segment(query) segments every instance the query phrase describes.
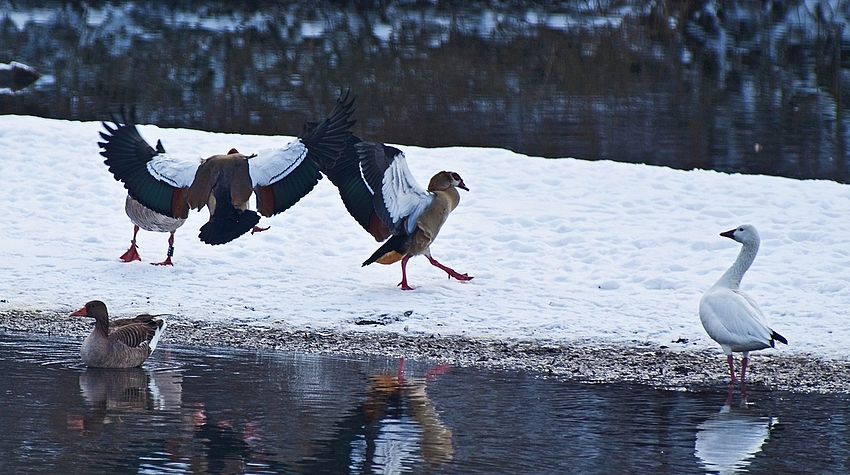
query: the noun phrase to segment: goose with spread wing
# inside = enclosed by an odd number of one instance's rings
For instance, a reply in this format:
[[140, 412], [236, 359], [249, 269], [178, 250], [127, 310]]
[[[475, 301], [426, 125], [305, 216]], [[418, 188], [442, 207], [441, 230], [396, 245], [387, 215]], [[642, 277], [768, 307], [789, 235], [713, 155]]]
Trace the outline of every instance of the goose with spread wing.
[[708, 335], [720, 345], [726, 355], [732, 383], [736, 381], [733, 352], [742, 352], [741, 382], [745, 382], [745, 377], [749, 352], [775, 346], [775, 340], [787, 345], [787, 339], [771, 329], [757, 302], [751, 297], [740, 290], [740, 281], [755, 259], [760, 245], [760, 237], [755, 227], [751, 225], [742, 225], [719, 235], [735, 240], [743, 245], [734, 263], [702, 297], [699, 306], [700, 319]]
[[163, 317], [145, 314], [132, 318], [118, 319], [110, 322], [106, 305], [101, 300], [94, 300], [86, 303], [83, 307], [69, 315], [74, 316], [95, 318], [95, 326], [92, 332], [83, 342], [80, 353], [83, 361], [87, 366], [106, 368], [129, 368], [139, 366], [146, 361], [155, 349], [166, 327], [166, 323]]
[[[132, 198], [154, 212], [176, 219], [186, 219], [190, 209], [210, 208], [210, 219], [200, 228], [199, 239], [208, 244], [215, 245], [227, 243], [252, 230], [258, 230], [259, 214], [268, 217], [285, 211], [313, 189], [321, 177], [320, 167], [331, 167], [343, 149], [350, 134], [354, 101], [347, 93], [337, 99], [335, 107], [325, 119], [309, 128], [299, 137], [284, 148], [264, 150], [252, 155], [243, 155], [235, 150], [223, 155], [214, 155], [201, 161], [181, 160], [168, 155], [160, 141], [153, 148], [141, 137], [135, 125], [132, 110], [128, 119], [122, 111], [121, 118], [112, 116], [114, 127], [104, 122], [103, 142], [99, 142], [106, 164], [116, 179], [122, 182]], [[256, 195], [257, 211], [248, 210], [248, 202], [252, 194]]]
[[347, 209], [357, 222], [378, 241], [387, 241], [364, 262], [363, 267], [372, 263], [389, 264], [401, 261], [402, 280], [398, 285], [404, 290], [413, 290], [407, 280], [406, 268], [409, 258], [418, 255], [425, 255], [430, 263], [446, 272], [449, 277], [466, 282], [474, 277], [462, 274], [440, 263], [431, 255], [430, 248], [451, 211], [459, 205], [460, 195], [458, 189], [469, 190], [458, 172], [442, 171], [432, 177], [426, 190], [418, 184], [409, 169], [404, 153], [399, 149], [379, 143], [363, 141], [351, 134], [344, 150], [332, 168], [323, 171], [336, 186]]

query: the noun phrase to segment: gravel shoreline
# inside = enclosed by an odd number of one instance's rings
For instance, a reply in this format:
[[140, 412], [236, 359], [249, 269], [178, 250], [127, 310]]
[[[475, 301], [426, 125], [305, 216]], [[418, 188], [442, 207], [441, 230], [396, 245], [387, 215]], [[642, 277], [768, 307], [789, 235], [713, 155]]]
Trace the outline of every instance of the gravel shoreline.
[[[533, 371], [543, 376], [597, 383], [626, 382], [671, 389], [690, 389], [712, 387], [725, 388], [728, 381], [724, 356], [720, 350], [690, 350], [680, 344], [660, 345], [637, 342], [630, 344], [588, 341], [554, 342], [470, 338], [460, 336], [412, 335], [387, 332], [339, 332], [320, 330], [291, 329], [238, 322], [221, 323], [197, 321], [178, 316], [170, 316], [163, 342], [191, 346], [218, 346], [337, 355], [374, 355], [438, 361], [458, 366], [473, 366], [487, 369]], [[850, 393], [850, 362], [826, 359], [808, 355], [786, 355], [779, 352], [764, 351], [751, 354], [747, 377], [749, 387], [760, 386], [773, 390], [821, 393]], [[0, 331], [84, 338], [91, 330], [91, 323], [85, 319], [69, 319], [66, 313], [47, 311], [0, 310]]]

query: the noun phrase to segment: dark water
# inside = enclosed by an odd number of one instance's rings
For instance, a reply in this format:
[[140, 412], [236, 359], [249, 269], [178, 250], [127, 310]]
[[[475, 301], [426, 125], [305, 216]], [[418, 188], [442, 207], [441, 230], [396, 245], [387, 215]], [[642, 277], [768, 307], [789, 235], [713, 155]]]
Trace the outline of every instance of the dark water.
[[15, 95], [0, 96], [0, 112], [82, 120], [102, 120], [116, 103], [138, 104], [141, 121], [160, 125], [242, 133], [297, 135], [303, 122], [323, 116], [341, 87], [349, 86], [359, 95], [356, 133], [367, 139], [411, 145], [505, 147], [525, 154], [555, 157], [604, 158], [669, 166], [850, 181], [848, 150], [850, 142], [850, 3], [821, 0], [711, 2], [690, 0], [539, 1], [535, 2], [433, 1], [184, 1], [90, 2], [35, 0], [0, 2], [0, 62], [16, 60], [33, 66], [45, 76], [32, 88]]
[[0, 473], [230, 473], [381, 474], [396, 473], [473, 474], [650, 473], [655, 474], [748, 473], [849, 473], [850, 447], [848, 396], [790, 394], [750, 386], [750, 405], [744, 408], [737, 403], [721, 412], [727, 394], [724, 387], [695, 388], [689, 391], [659, 391], [640, 386], [583, 384], [545, 379], [532, 374], [482, 371], [405, 361], [400, 383], [398, 360], [379, 358], [349, 359], [260, 351], [179, 347], [164, 343], [144, 368], [129, 370], [93, 370], [79, 364], [77, 340], [0, 335], [1, 404]]

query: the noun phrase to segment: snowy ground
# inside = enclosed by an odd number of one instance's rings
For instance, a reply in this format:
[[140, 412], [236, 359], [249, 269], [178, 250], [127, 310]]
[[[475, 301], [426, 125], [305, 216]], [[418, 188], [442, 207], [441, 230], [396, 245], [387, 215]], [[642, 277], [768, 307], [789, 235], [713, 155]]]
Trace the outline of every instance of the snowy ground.
[[[431, 251], [439, 261], [476, 278], [466, 283], [451, 280], [421, 257], [412, 259], [407, 271], [415, 291], [401, 292], [399, 266], [359, 265], [379, 245], [347, 214], [333, 185], [327, 179], [286, 213], [260, 221], [272, 229], [214, 248], [197, 240], [198, 228], [207, 220], [207, 211], [195, 212], [177, 234], [173, 268], [149, 265], [165, 258], [167, 234], [140, 232], [138, 240], [143, 262], [123, 263], [118, 260], [129, 244], [133, 227], [123, 211], [125, 191], [104, 167], [97, 143], [100, 124], [0, 115], [0, 178], [0, 311], [73, 311], [91, 299], [104, 299], [114, 316], [144, 312], [176, 314], [187, 320], [215, 324], [235, 321], [296, 331], [393, 332], [409, 336], [442, 335], [484, 339], [545, 341], [557, 344], [592, 341], [619, 344], [642, 343], [698, 352], [720, 349], [703, 331], [697, 312], [699, 298], [735, 259], [740, 245], [717, 234], [743, 223], [755, 224], [762, 236], [761, 251], [741, 286], [759, 302], [773, 327], [790, 341], [772, 353], [844, 361], [850, 359], [850, 325], [845, 324], [850, 295], [850, 188], [833, 182], [676, 170], [642, 165], [530, 157], [499, 149], [402, 147], [421, 185], [443, 168], [460, 173], [470, 190], [449, 218]], [[160, 138], [170, 154], [194, 160], [235, 148], [244, 153], [285, 145], [291, 137], [245, 136], [140, 126], [141, 133], [151, 144]]]

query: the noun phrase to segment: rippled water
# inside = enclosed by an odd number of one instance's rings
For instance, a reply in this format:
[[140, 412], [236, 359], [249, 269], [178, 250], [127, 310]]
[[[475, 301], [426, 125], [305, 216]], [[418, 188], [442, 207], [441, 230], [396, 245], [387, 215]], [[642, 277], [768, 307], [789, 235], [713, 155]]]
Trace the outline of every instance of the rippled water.
[[355, 132], [365, 139], [408, 145], [501, 147], [536, 156], [607, 159], [667, 166], [850, 181], [850, 4], [834, 0], [717, 2], [616, 0], [499, 2], [485, 1], [210, 1], [200, 2], [31, 0], [0, 9], [0, 61], [21, 60], [44, 75], [32, 88], [15, 95], [0, 95], [0, 113], [33, 115], [74, 120], [105, 120], [118, 103], [137, 104], [142, 123], [237, 133], [295, 135], [304, 122], [324, 116], [341, 87], [350, 86], [358, 96]]
[[351, 359], [264, 351], [179, 347], [165, 343], [141, 370], [87, 370], [78, 359], [79, 341], [0, 334], [0, 392], [4, 409], [0, 416], [6, 434], [0, 440], [0, 473], [305, 473], [352, 474], [429, 473], [446, 474], [671, 473], [847, 473], [850, 450], [846, 421], [850, 418], [849, 396], [790, 394], [751, 386], [748, 407], [724, 407], [725, 387], [694, 388], [688, 391], [660, 391], [641, 386], [584, 384], [552, 380], [532, 374], [482, 371], [407, 360], [399, 374], [399, 360], [380, 358]]

